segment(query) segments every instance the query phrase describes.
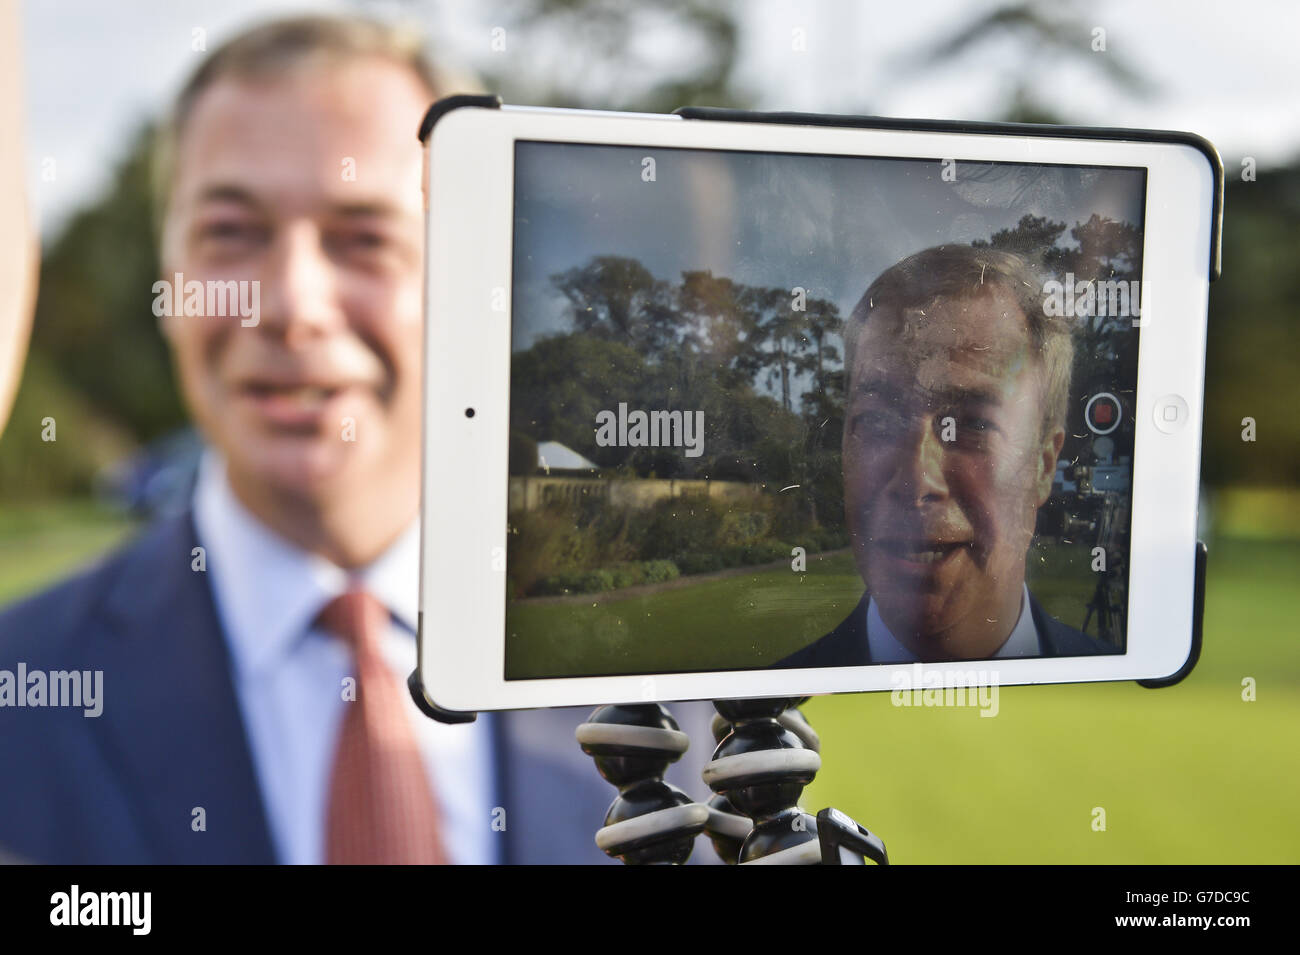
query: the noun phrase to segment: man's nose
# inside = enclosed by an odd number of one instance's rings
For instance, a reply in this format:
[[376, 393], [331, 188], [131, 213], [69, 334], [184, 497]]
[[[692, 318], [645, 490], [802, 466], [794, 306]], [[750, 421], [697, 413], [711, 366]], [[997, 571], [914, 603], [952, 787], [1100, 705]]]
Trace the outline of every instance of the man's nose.
[[304, 344], [341, 323], [344, 315], [338, 302], [337, 271], [323, 247], [319, 230], [312, 223], [293, 223], [281, 231], [262, 275], [260, 327], [264, 333], [280, 337], [290, 347]]
[[918, 506], [943, 500], [949, 493], [944, 471], [947, 449], [933, 421], [928, 419], [918, 421], [906, 440], [898, 447], [894, 473], [889, 488], [891, 495], [903, 506]]

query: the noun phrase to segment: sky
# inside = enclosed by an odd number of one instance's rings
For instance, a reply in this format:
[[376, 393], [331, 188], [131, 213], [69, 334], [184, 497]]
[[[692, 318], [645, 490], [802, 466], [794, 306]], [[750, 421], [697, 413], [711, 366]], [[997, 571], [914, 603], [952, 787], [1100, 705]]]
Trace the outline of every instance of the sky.
[[959, 162], [951, 169], [956, 182], [945, 181], [940, 163], [929, 160], [777, 155], [674, 149], [651, 149], [657, 166], [653, 183], [642, 180], [644, 148], [524, 142], [516, 150], [514, 350], [529, 348], [538, 335], [569, 329], [571, 308], [551, 285], [549, 276], [586, 263], [598, 254], [634, 257], [658, 278], [677, 282], [684, 271], [706, 270], [750, 286], [806, 289], [809, 298], [827, 298], [847, 317], [873, 278], [907, 255], [944, 242], [964, 244], [1014, 226], [1026, 214], [1073, 226], [1095, 215], [1142, 226], [1145, 176], [1140, 170]]
[[[233, 31], [275, 13], [360, 10], [417, 19], [440, 51], [469, 66], [500, 65], [492, 56], [504, 57], [569, 59], [567, 45], [583, 41], [576, 37], [512, 37], [505, 53], [490, 53], [491, 31], [505, 7], [497, 0], [418, 0], [379, 2], [271, 0], [25, 0], [22, 5], [27, 77], [29, 192], [47, 240], [72, 211], [101, 192], [135, 129], [162, 111], [181, 82], [203, 55]], [[1203, 134], [1220, 148], [1229, 176], [1239, 172], [1242, 157], [1254, 157], [1262, 169], [1300, 157], [1300, 61], [1292, 47], [1300, 31], [1300, 5], [1289, 0], [1241, 0], [1228, 4], [1188, 0], [1103, 0], [1081, 7], [1083, 21], [1106, 31], [1106, 55], [1119, 55], [1153, 82], [1151, 94], [1141, 98], [1098, 80], [1096, 73], [1044, 54], [1039, 96], [1080, 123], [1182, 129]], [[763, 108], [973, 119], [993, 119], [1005, 98], [1007, 61], [1025, 51], [999, 42], [936, 69], [914, 70], [911, 51], [955, 30], [993, 0], [917, 0], [904, 4], [831, 0], [744, 0], [741, 21], [739, 81]], [[669, 32], [648, 30], [637, 44], [648, 76], [671, 71], [692, 51]], [[795, 30], [803, 39], [803, 51], [793, 50]]]

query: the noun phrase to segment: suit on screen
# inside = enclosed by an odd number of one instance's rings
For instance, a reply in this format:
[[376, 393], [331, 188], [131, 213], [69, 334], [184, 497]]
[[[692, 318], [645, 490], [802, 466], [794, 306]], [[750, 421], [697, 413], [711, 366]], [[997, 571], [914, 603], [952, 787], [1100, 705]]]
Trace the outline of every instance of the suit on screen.
[[[868, 665], [873, 662], [868, 635], [868, 612], [870, 597], [864, 594], [854, 610], [831, 632], [778, 662], [773, 668], [832, 667]], [[1039, 657], [1095, 655], [1120, 652], [1098, 639], [1069, 626], [1049, 615], [1033, 595], [1026, 590], [1028, 609], [1038, 639]], [[890, 663], [907, 661], [885, 660]]]

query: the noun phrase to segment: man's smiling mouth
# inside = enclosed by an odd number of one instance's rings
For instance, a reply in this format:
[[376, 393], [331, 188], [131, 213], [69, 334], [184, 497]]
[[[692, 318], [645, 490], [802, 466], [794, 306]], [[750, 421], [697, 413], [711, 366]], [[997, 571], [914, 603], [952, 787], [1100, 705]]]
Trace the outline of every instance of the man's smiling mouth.
[[962, 551], [970, 548], [971, 543], [967, 541], [947, 541], [923, 539], [877, 539], [870, 545], [894, 560], [924, 568], [938, 566]]
[[277, 385], [254, 382], [244, 384], [242, 390], [253, 397], [261, 399], [275, 397], [292, 404], [306, 408], [320, 406], [340, 392], [342, 387], [313, 385]]
[[359, 384], [341, 379], [298, 379], [245, 379], [237, 383], [234, 389], [235, 396], [249, 403], [264, 423], [278, 430], [309, 434], [333, 422], [345, 412], [345, 406], [361, 388]]

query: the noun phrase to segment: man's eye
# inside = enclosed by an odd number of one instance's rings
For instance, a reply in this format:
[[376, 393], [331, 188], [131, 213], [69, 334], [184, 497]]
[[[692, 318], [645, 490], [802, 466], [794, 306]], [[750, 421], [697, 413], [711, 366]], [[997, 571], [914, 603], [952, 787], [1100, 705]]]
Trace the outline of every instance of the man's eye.
[[850, 419], [850, 432], [855, 435], [881, 438], [899, 434], [906, 428], [905, 418], [892, 409], [884, 408], [860, 411]]
[[239, 234], [243, 227], [237, 224], [231, 223], [213, 223], [201, 228], [199, 233], [202, 237], [209, 238], [223, 238]]
[[260, 228], [250, 223], [232, 222], [214, 222], [201, 226], [198, 232], [198, 237], [201, 242], [220, 244], [227, 244], [257, 241], [261, 232]]
[[996, 423], [990, 418], [967, 414], [953, 414], [940, 417], [936, 422], [936, 427], [943, 440], [970, 447], [983, 447], [999, 429]]
[[379, 232], [367, 231], [359, 231], [339, 234], [332, 237], [331, 242], [335, 248], [345, 252], [358, 252], [363, 253], [383, 250], [390, 244], [387, 236]]

